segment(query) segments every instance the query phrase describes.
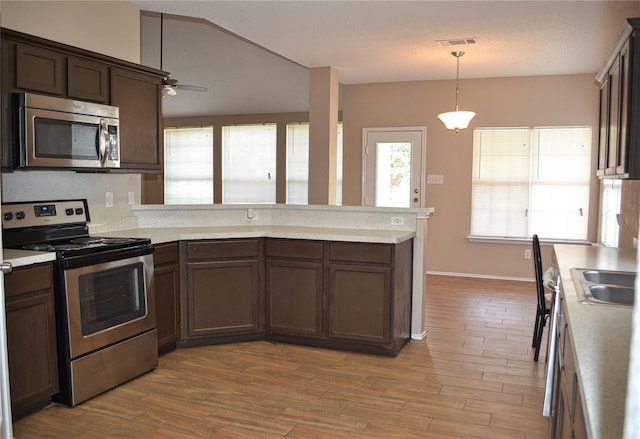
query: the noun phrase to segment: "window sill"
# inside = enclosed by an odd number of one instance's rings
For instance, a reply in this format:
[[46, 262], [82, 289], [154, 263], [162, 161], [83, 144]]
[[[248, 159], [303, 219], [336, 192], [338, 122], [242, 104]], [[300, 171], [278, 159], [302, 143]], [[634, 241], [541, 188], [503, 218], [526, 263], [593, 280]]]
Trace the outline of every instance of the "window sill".
[[[469, 242], [483, 243], [504, 244], [527, 245], [531, 245], [532, 239], [528, 238], [491, 237], [480, 236], [468, 236], [467, 238]], [[540, 239], [540, 243], [543, 245], [564, 244], [592, 245], [590, 242], [582, 240], [564, 240], [558, 239], [554, 240], [550, 239]]]

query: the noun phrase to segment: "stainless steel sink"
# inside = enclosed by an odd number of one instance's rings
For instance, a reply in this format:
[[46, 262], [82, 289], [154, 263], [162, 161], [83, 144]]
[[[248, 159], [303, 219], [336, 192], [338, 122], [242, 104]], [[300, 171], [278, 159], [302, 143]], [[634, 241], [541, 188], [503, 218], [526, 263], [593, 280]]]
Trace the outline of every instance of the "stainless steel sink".
[[616, 285], [630, 287], [634, 288], [635, 278], [635, 273], [629, 272], [606, 271], [586, 270], [581, 272], [585, 280], [591, 283], [600, 284]]
[[635, 292], [634, 288], [636, 273], [632, 272], [628, 272], [604, 270], [582, 269], [572, 268], [571, 272], [574, 282], [578, 285], [577, 291], [580, 301], [584, 303], [600, 304], [622, 306], [633, 306], [634, 302]]
[[605, 285], [589, 285], [589, 291], [591, 298], [602, 302], [626, 305], [634, 305], [634, 288], [625, 286]]

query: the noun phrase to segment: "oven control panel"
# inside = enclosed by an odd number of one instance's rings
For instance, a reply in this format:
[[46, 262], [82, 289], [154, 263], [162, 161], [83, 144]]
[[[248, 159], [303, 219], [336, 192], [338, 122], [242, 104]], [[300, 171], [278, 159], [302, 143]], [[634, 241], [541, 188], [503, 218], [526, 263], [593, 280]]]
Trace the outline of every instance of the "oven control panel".
[[2, 204], [2, 224], [4, 229], [59, 225], [78, 223], [84, 223], [89, 221], [89, 213], [86, 199], [80, 199], [76, 200], [49, 201], [37, 202], [28, 202], [8, 203]]

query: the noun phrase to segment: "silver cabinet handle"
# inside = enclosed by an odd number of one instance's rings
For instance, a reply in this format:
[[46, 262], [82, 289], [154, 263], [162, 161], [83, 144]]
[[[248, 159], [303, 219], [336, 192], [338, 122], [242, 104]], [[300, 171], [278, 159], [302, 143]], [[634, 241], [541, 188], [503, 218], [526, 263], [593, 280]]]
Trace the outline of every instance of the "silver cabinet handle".
[[5, 261], [0, 264], [0, 270], [3, 272], [1, 273], [7, 274], [11, 273], [13, 268], [11, 263]]

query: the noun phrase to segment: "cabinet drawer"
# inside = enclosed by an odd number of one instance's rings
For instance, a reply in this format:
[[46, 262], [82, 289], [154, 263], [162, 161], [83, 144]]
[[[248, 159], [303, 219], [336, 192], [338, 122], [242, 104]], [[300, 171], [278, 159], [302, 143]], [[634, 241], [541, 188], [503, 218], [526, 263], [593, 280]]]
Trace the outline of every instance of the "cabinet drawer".
[[5, 276], [5, 296], [9, 297], [41, 290], [47, 289], [52, 287], [52, 267], [50, 263], [45, 265], [32, 266], [25, 268], [18, 268], [11, 273]]
[[154, 246], [154, 254], [153, 252], [154, 265], [158, 265], [177, 262], [179, 256], [178, 253], [178, 246], [177, 242], [172, 242], [174, 243], [161, 244]]
[[189, 242], [187, 245], [187, 260], [227, 258], [257, 258], [259, 250], [258, 240], [222, 240], [218, 241], [201, 241]]
[[366, 263], [391, 264], [392, 260], [392, 249], [391, 245], [385, 244], [372, 244], [350, 243], [329, 243], [330, 260], [335, 261], [348, 261]]
[[314, 241], [293, 240], [279, 239], [269, 239], [266, 243], [266, 253], [267, 257], [291, 258], [300, 259], [314, 259], [318, 260], [322, 259], [322, 242]]

